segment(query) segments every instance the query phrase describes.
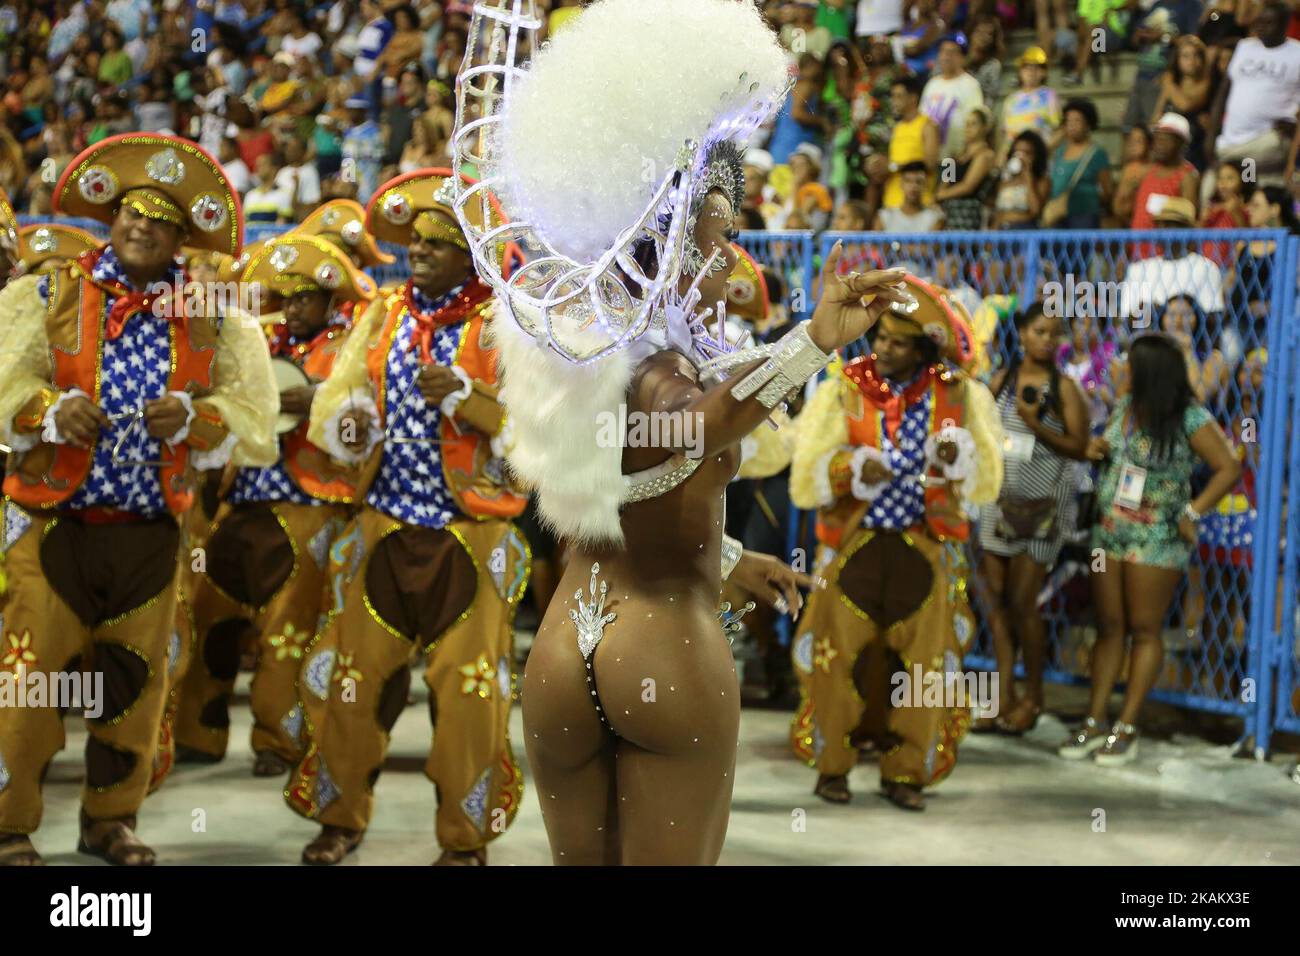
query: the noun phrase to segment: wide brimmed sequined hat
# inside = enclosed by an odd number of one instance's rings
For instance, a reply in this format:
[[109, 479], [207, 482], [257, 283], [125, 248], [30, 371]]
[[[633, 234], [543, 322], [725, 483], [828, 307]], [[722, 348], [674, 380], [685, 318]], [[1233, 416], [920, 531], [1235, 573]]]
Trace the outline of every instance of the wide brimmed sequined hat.
[[290, 232], [269, 241], [253, 256], [243, 271], [242, 281], [261, 285], [274, 294], [286, 298], [300, 291], [320, 290], [342, 301], [370, 301], [379, 292], [373, 280], [355, 266], [343, 250], [322, 238]]
[[[422, 168], [397, 177], [381, 185], [375, 193], [366, 209], [365, 228], [379, 240], [410, 246], [417, 235], [423, 238], [448, 242], [468, 252], [469, 247], [453, 206], [455, 195], [451, 178], [453, 174], [449, 168]], [[478, 206], [465, 210], [475, 226], [482, 229], [482, 215]], [[493, 225], [503, 220], [498, 205], [493, 201]], [[466, 185], [473, 185], [478, 181], [461, 173], [460, 180]]]
[[965, 368], [973, 358], [973, 335], [970, 327], [953, 307], [951, 298], [944, 289], [908, 274], [904, 280], [917, 303], [915, 307], [905, 311], [898, 305], [881, 315], [880, 326], [893, 334], [928, 338], [936, 344], [941, 358]]
[[395, 262], [395, 257], [382, 251], [366, 227], [366, 210], [353, 199], [336, 199], [325, 203], [312, 212], [293, 231], [297, 233], [318, 236], [337, 245], [363, 267], [370, 267]]
[[733, 243], [732, 247], [739, 257], [739, 261], [728, 278], [726, 305], [728, 317], [745, 319], [751, 322], [760, 322], [766, 319], [770, 312], [769, 293], [767, 283], [760, 266], [746, 250]]
[[102, 244], [100, 239], [81, 228], [53, 223], [44, 223], [21, 227], [18, 231], [19, 240], [18, 255], [27, 273], [37, 274], [53, 270], [62, 262], [73, 259], [85, 252]]
[[108, 137], [85, 150], [71, 162], [54, 189], [54, 210], [65, 215], [91, 218], [111, 224], [121, 204], [129, 203], [143, 215], [174, 223], [187, 232], [185, 245], [238, 256], [243, 240], [243, 219], [239, 198], [218, 161], [196, 144], [176, 136], [148, 133], [126, 133]]

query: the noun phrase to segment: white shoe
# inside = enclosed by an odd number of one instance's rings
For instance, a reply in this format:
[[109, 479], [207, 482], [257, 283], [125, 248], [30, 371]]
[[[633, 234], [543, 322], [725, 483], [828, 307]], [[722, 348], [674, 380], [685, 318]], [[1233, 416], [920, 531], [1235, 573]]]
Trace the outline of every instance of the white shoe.
[[1057, 752], [1060, 757], [1069, 760], [1082, 760], [1106, 744], [1108, 738], [1108, 734], [1101, 724], [1089, 716], [1080, 729], [1071, 737], [1059, 746]]
[[1094, 758], [1098, 765], [1111, 767], [1124, 765], [1134, 761], [1138, 753], [1138, 739], [1136, 726], [1117, 722], [1113, 727], [1103, 746], [1098, 750]]

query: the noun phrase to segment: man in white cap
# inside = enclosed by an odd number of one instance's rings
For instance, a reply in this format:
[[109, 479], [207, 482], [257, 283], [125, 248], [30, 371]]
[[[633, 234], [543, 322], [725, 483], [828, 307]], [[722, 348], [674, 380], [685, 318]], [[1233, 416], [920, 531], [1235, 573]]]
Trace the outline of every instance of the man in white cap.
[[746, 221], [747, 228], [763, 230], [767, 228], [765, 208], [768, 178], [775, 166], [773, 158], [766, 149], [751, 148], [745, 152], [743, 163], [745, 179], [745, 195], [740, 214]]
[[[1186, 160], [1186, 152], [1191, 136], [1188, 120], [1182, 115], [1170, 112], [1163, 115], [1152, 129], [1151, 163], [1145, 175], [1135, 183], [1122, 186], [1116, 200], [1115, 213], [1122, 218], [1130, 218], [1130, 228], [1137, 230], [1155, 228], [1155, 216], [1167, 196], [1181, 197], [1190, 200], [1195, 205], [1199, 188], [1199, 175], [1193, 165]], [[1133, 258], [1154, 254], [1148, 246], [1142, 246]]]
[[383, 134], [379, 124], [369, 115], [370, 101], [360, 94], [346, 100], [344, 106], [348, 110], [351, 128], [345, 136], [342, 146], [343, 163], [341, 173], [344, 179], [357, 185], [356, 200], [365, 205], [377, 189], [384, 150]]

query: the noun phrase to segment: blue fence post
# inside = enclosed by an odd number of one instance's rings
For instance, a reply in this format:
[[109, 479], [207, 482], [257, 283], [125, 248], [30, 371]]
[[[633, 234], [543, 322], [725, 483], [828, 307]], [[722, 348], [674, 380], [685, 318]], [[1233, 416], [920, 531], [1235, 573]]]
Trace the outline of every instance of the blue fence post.
[[[1283, 588], [1280, 625], [1277, 629], [1279, 554], [1286, 540], [1282, 581], [1293, 582], [1297, 573], [1296, 534], [1282, 536], [1286, 526], [1300, 527], [1294, 514], [1297, 478], [1300, 474], [1300, 422], [1292, 389], [1293, 370], [1296, 362], [1297, 326], [1295, 321], [1297, 258], [1300, 253], [1300, 239], [1290, 236], [1278, 243], [1272, 274], [1288, 281], [1277, 281], [1268, 332], [1269, 359], [1265, 369], [1265, 385], [1269, 408], [1268, 433], [1261, 435], [1261, 469], [1268, 482], [1257, 498], [1261, 534], [1257, 534], [1252, 595], [1251, 668], [1258, 678], [1255, 714], [1255, 754], [1258, 760], [1267, 756], [1274, 727], [1284, 723], [1290, 708], [1289, 689], [1293, 675], [1291, 642], [1296, 598], [1294, 587]], [[1289, 499], [1291, 511], [1285, 523], [1269, 517], [1283, 515]], [[1286, 495], [1289, 474], [1292, 495]]]

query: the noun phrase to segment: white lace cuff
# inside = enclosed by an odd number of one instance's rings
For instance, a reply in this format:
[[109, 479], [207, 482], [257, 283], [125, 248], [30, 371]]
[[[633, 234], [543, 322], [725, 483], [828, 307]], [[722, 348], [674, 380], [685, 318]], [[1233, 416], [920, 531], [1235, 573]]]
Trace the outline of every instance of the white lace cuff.
[[59, 433], [56, 421], [56, 414], [65, 400], [77, 396], [89, 399], [89, 395], [76, 387], [62, 393], [46, 411], [42, 420], [41, 441], [53, 444], [65, 444], [67, 439]]
[[496, 435], [490, 436], [490, 448], [493, 458], [505, 459], [514, 445], [514, 437], [512, 423], [508, 416], [503, 419], [501, 428]]
[[836, 447], [826, 452], [814, 462], [812, 476], [813, 489], [815, 498], [812, 508], [819, 508], [828, 507], [834, 503], [835, 497], [830, 478], [830, 465], [835, 456], [844, 449]]
[[[365, 461], [383, 437], [378, 407], [372, 395], [365, 389], [353, 389], [322, 429], [326, 452], [337, 461], [349, 465], [359, 464]], [[353, 418], [368, 418], [367, 441], [363, 449], [354, 449], [343, 442], [339, 433], [342, 420], [345, 416]]]
[[[962, 481], [974, 474], [978, 464], [978, 458], [976, 444], [972, 433], [965, 428], [949, 425], [927, 438], [925, 448], [926, 458], [930, 465], [941, 470], [947, 480], [953, 482]], [[958, 450], [956, 458], [950, 465], [938, 457], [938, 444], [950, 442], [956, 445]]]
[[190, 461], [195, 470], [202, 471], [221, 469], [229, 462], [235, 448], [239, 443], [239, 437], [232, 432], [227, 434], [221, 443], [215, 447], [205, 451], [191, 450]]
[[867, 502], [875, 500], [890, 484], [889, 480], [871, 484], [864, 483], [861, 478], [862, 469], [868, 461], [874, 461], [887, 468], [889, 463], [884, 453], [874, 447], [866, 446], [859, 446], [851, 457], [850, 464], [852, 471], [851, 488], [854, 498]]
[[472, 380], [462, 367], [451, 365], [450, 369], [462, 383], [462, 387], [446, 396], [440, 404], [440, 410], [443, 416], [449, 419], [453, 417], [460, 403], [470, 396], [472, 392]]
[[[195, 417], [195, 412], [191, 396], [183, 391], [169, 391], [168, 394], [178, 399], [184, 407], [187, 413], [187, 418], [184, 425], [167, 441], [168, 445], [174, 447], [184, 442], [189, 434], [191, 425]], [[213, 453], [217, 449], [212, 449], [209, 454]]]

